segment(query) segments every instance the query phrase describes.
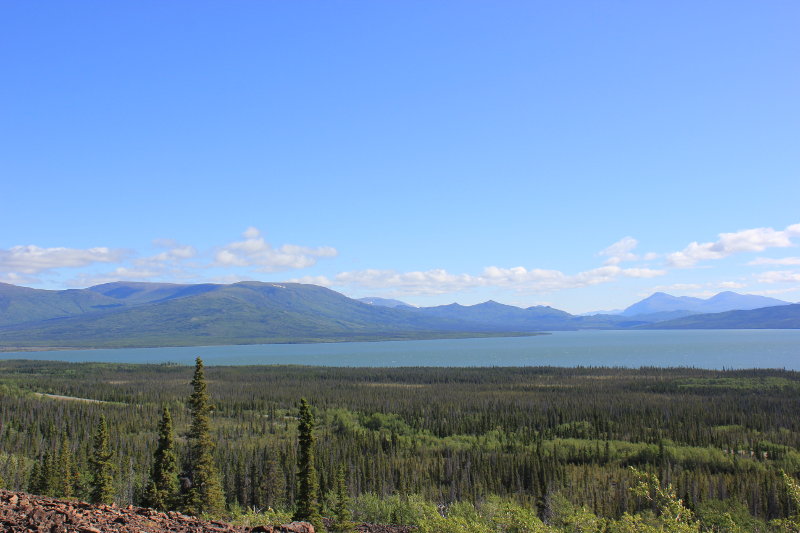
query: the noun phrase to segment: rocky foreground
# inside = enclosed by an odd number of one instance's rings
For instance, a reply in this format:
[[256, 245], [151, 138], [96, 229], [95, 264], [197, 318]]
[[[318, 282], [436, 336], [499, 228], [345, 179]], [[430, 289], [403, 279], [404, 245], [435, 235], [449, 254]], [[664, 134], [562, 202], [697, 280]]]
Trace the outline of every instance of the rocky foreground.
[[[121, 507], [114, 505], [96, 505], [78, 501], [61, 500], [18, 492], [0, 490], [0, 531], [7, 533], [35, 532], [40, 533], [102, 533], [106, 532], [141, 533], [315, 533], [312, 524], [300, 522], [277, 526], [267, 525], [252, 527], [236, 526], [218, 521], [207, 521], [175, 512], [160, 512], [156, 510], [131, 506]], [[365, 533], [409, 533], [412, 528], [401, 526], [387, 526], [362, 524], [355, 527], [357, 531]]]

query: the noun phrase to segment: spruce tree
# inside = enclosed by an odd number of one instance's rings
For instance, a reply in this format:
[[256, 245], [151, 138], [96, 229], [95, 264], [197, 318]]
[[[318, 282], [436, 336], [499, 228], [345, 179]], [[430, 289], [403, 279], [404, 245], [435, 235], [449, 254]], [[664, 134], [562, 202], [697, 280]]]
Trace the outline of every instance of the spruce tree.
[[340, 465], [335, 482], [335, 499], [333, 513], [334, 511], [334, 525], [333, 530], [337, 532], [344, 532], [353, 531], [354, 525], [352, 518], [352, 513], [350, 509], [351, 503], [346, 482], [346, 473], [344, 465]]
[[42, 472], [41, 461], [34, 462], [34, 464], [30, 474], [27, 490], [31, 493], [40, 495], [43, 494], [42, 489]]
[[114, 471], [114, 466], [112, 462], [112, 453], [109, 442], [109, 436], [105, 418], [102, 414], [93, 438], [93, 451], [90, 460], [90, 464], [92, 472], [92, 478], [90, 496], [91, 503], [112, 503], [114, 495], [113, 477]]
[[310, 406], [305, 399], [301, 399], [299, 414], [299, 423], [297, 475], [298, 487], [296, 502], [296, 508], [293, 519], [307, 521], [313, 524], [319, 532], [323, 527], [319, 506], [319, 483], [315, 466], [315, 440], [313, 433], [315, 422], [314, 416]]
[[31, 472], [28, 478], [28, 491], [32, 494], [42, 494], [39, 492], [40, 484], [42, 477], [42, 468], [43, 467], [39, 466], [39, 461], [35, 461], [33, 464], [33, 468], [31, 468]]
[[168, 408], [164, 406], [161, 421], [159, 425], [159, 438], [157, 448], [154, 453], [154, 460], [151, 470], [149, 483], [146, 488], [144, 504], [155, 509], [166, 510], [174, 509], [178, 502], [178, 466], [173, 433], [172, 419]]
[[286, 485], [286, 481], [284, 473], [274, 456], [265, 448], [264, 452], [265, 460], [264, 469], [259, 486], [259, 493], [260, 497], [259, 502], [261, 506], [277, 508], [284, 506], [285, 502]]
[[46, 495], [52, 495], [54, 483], [54, 462], [51, 453], [48, 449], [44, 454], [41, 460], [41, 466], [39, 479], [37, 485], [37, 494]]
[[61, 442], [58, 455], [58, 464], [53, 466], [56, 473], [54, 486], [52, 492], [56, 497], [72, 497], [74, 494], [75, 472], [73, 458], [66, 432], [62, 432]]
[[189, 514], [218, 513], [224, 510], [224, 496], [218, 472], [213, 459], [214, 442], [211, 437], [210, 424], [210, 413], [212, 406], [206, 387], [203, 363], [198, 356], [192, 383], [193, 391], [189, 399], [192, 420], [188, 436], [187, 474], [191, 485], [184, 496], [184, 511]]

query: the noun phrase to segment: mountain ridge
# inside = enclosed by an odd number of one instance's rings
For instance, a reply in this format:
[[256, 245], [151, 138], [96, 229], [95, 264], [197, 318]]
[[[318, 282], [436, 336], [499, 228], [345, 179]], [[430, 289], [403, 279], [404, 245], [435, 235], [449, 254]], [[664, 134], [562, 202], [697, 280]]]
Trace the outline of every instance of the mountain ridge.
[[327, 288], [309, 284], [247, 281], [230, 284], [175, 284], [119, 281], [80, 289], [53, 291], [0, 284], [0, 348], [180, 346], [216, 344], [240, 344], [390, 340], [498, 335], [527, 335], [545, 331], [592, 329], [763, 327], [795, 327], [793, 306], [771, 306], [760, 309], [784, 308], [777, 311], [746, 316], [742, 315], [719, 316], [683, 309], [671, 309], [692, 304], [695, 309], [778, 302], [787, 303], [763, 297], [725, 292], [706, 300], [656, 293], [626, 309], [651, 312], [634, 314], [577, 316], [548, 306], [516, 307], [491, 300], [473, 305], [452, 304], [416, 308], [395, 300], [372, 298], [357, 300]]
[[[182, 287], [168, 287], [166, 295], [163, 288], [122, 283], [108, 288], [108, 292], [116, 294], [117, 300], [100, 290], [101, 302], [115, 301], [122, 304], [100, 309], [83, 307], [48, 312], [44, 318], [33, 320], [27, 306], [19, 312], [15, 323], [9, 312], [5, 312], [5, 324], [0, 329], [0, 346], [141, 346], [220, 344], [251, 344], [275, 342], [326, 342], [346, 340], [375, 340], [483, 335], [495, 333], [490, 328], [445, 317], [427, 317], [412, 310], [383, 307], [363, 303], [321, 286], [292, 283], [241, 282], [228, 285], [209, 285], [195, 291]], [[17, 309], [7, 290], [0, 290], [0, 308]], [[38, 297], [60, 298], [57, 293], [33, 294]], [[117, 301], [131, 298], [135, 294], [134, 303]], [[96, 288], [82, 289], [95, 295]]]
[[782, 306], [773, 306], [747, 310], [735, 310], [718, 313], [696, 314], [672, 320], [640, 326], [636, 329], [800, 329], [800, 304], [789, 304]]
[[739, 294], [731, 291], [723, 291], [707, 299], [686, 296], [676, 297], [663, 292], [657, 292], [646, 298], [624, 309], [621, 314], [625, 316], [632, 316], [664, 312], [684, 311], [701, 314], [739, 310], [746, 310], [791, 304], [788, 302], [760, 295]]

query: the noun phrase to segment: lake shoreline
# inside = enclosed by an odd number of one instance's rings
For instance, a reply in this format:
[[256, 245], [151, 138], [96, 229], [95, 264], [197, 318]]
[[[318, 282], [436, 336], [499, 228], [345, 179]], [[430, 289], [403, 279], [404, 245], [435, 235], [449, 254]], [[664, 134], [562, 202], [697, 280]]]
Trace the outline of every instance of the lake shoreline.
[[172, 363], [182, 365], [192, 364], [199, 356], [209, 365], [293, 365], [339, 367], [519, 367], [542, 366], [573, 367], [687, 367], [711, 369], [780, 368], [800, 371], [800, 330], [586, 330], [582, 331], [554, 331], [547, 335], [446, 339], [400, 340], [294, 344], [257, 344], [140, 348], [113, 348], [0, 351], [0, 359], [53, 360], [75, 362], [145, 363], [149, 364]]
[[512, 332], [457, 334], [444, 336], [422, 336], [413, 338], [399, 337], [386, 337], [371, 339], [350, 339], [306, 340], [300, 339], [295, 341], [285, 340], [270, 342], [259, 342], [196, 344], [165, 344], [132, 346], [128, 345], [88, 346], [0, 346], [0, 353], [18, 353], [56, 351], [148, 349], [173, 348], [199, 348], [229, 346], [259, 346], [282, 345], [307, 345], [349, 343], [411, 342], [425, 340], [471, 339], [492, 338], [507, 338], [530, 337], [553, 334], [545, 330], [535, 332]]

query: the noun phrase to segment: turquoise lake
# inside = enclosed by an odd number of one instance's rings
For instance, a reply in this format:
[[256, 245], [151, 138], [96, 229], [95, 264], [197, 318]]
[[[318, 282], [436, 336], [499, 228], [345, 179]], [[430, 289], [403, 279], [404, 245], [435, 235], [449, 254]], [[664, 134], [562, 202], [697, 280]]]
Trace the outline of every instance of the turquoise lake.
[[573, 331], [526, 337], [306, 344], [288, 344], [77, 350], [34, 352], [0, 352], [0, 359], [31, 359], [81, 362], [166, 363], [193, 364], [195, 357], [200, 356], [207, 365], [263, 365], [284, 364], [365, 367], [430, 366], [447, 367], [470, 366], [612, 366], [629, 367], [652, 366], [680, 366], [712, 369], [735, 368], [780, 368], [800, 370], [800, 330], [676, 330], [672, 331]]

